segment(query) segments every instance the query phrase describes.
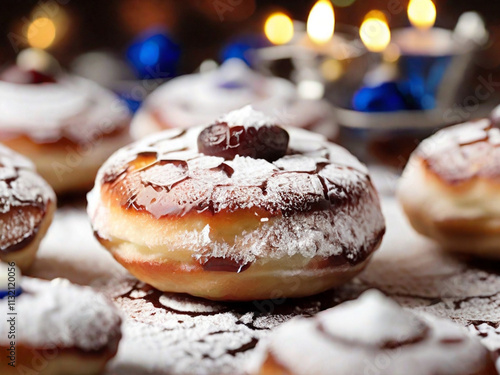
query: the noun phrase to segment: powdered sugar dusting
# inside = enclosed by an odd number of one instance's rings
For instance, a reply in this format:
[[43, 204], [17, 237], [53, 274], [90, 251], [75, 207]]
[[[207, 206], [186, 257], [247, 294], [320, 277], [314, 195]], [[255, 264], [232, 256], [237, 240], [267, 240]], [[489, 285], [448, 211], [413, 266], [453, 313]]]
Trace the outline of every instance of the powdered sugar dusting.
[[296, 88], [289, 81], [275, 77], [265, 77], [254, 72], [239, 59], [231, 59], [222, 64], [218, 70], [206, 73], [185, 75], [174, 79], [163, 85], [156, 90], [149, 96], [145, 104], [146, 109], [158, 112], [161, 119], [173, 128], [177, 127], [186, 128], [206, 124], [223, 114], [250, 104], [269, 114], [274, 114], [278, 111], [283, 111], [297, 100]]
[[253, 110], [252, 106], [248, 105], [241, 109], [230, 112], [220, 117], [218, 120], [219, 123], [225, 123], [231, 126], [238, 126], [253, 127], [257, 128], [266, 125], [276, 124], [276, 119], [266, 115], [261, 112]]
[[[17, 321], [17, 342], [29, 347], [38, 348], [50, 347], [54, 345], [60, 348], [75, 348], [86, 351], [97, 351], [115, 345], [120, 336], [120, 329], [121, 319], [116, 309], [106, 298], [88, 287], [76, 286], [63, 279], [56, 279], [50, 282], [25, 277], [22, 282], [23, 293], [16, 300], [16, 310], [20, 318]], [[7, 344], [7, 333], [9, 326], [3, 323], [0, 327], [0, 344], [4, 346]], [[0, 300], [0, 312], [7, 317], [8, 307], [7, 299]]]
[[500, 179], [500, 129], [494, 126], [490, 119], [483, 119], [474, 122], [470, 122], [443, 129], [421, 143], [416, 151], [415, 156], [424, 159], [431, 169], [441, 177], [452, 182], [461, 182], [476, 177], [480, 177], [496, 179]]
[[[404, 374], [469, 374], [479, 372], [487, 362], [489, 354], [476, 338], [469, 336], [462, 327], [424, 314], [416, 316], [412, 313], [403, 311], [388, 300], [370, 291], [370, 295], [363, 295], [356, 301], [338, 306], [317, 315], [312, 319], [297, 318], [280, 326], [270, 337], [268, 351], [279, 364], [299, 375], [313, 374], [362, 374], [379, 370], [381, 365], [379, 356], [383, 354], [391, 359], [383, 362], [383, 373], [389, 375]], [[381, 311], [388, 315], [380, 315], [381, 320], [369, 319]], [[384, 342], [390, 346], [380, 347]]]
[[0, 251], [8, 251], [13, 246], [30, 237], [35, 233], [43, 218], [49, 202], [54, 203], [56, 198], [52, 189], [34, 170], [33, 164], [27, 159], [9, 149], [4, 146], [0, 145], [0, 213], [4, 214], [0, 220]]
[[[248, 374], [247, 365], [255, 363], [256, 351], [254, 338], [263, 341], [284, 322], [297, 315], [310, 316], [344, 301], [356, 298], [364, 290], [376, 287], [395, 299], [405, 308], [418, 313], [422, 311], [458, 322], [480, 338], [489, 350], [500, 352], [500, 271], [498, 265], [492, 262], [470, 263], [440, 251], [434, 243], [416, 234], [407, 223], [401, 210], [393, 198], [385, 196], [381, 201], [388, 223], [388, 232], [381, 247], [374, 255], [370, 264], [359, 278], [332, 291], [308, 298], [240, 303], [209, 302], [193, 297], [182, 295], [176, 300], [178, 313], [156, 302], [162, 293], [146, 286], [127, 274], [109, 254], [103, 250], [92, 234], [85, 211], [71, 206], [57, 212], [54, 222], [41, 246], [34, 267], [34, 275], [48, 278], [64, 276], [75, 282], [95, 285], [95, 280], [99, 278], [98, 290], [113, 298], [125, 317], [122, 329], [124, 334], [117, 357], [109, 363], [106, 374], [134, 375], [157, 374]], [[368, 373], [385, 373], [373, 362], [366, 363]], [[197, 311], [213, 311], [213, 305], [218, 313], [191, 313], [192, 305], [203, 306]], [[455, 354], [450, 356], [451, 366], [460, 362]], [[244, 346], [235, 354], [233, 348]], [[164, 294], [169, 301], [172, 294]], [[443, 327], [444, 321], [440, 320], [439, 325]], [[151, 302], [151, 293], [156, 297]], [[306, 359], [302, 352], [299, 358]]]
[[[268, 336], [269, 332], [285, 321], [295, 316], [311, 316], [331, 302], [329, 296], [323, 301], [316, 299], [303, 299], [299, 301], [287, 301], [276, 304], [271, 301], [240, 303], [220, 303], [189, 296], [160, 292], [140, 282], [130, 280], [130, 290], [125, 292], [119, 290], [115, 295], [113, 284], [106, 286], [107, 294], [115, 298], [116, 303], [127, 316], [124, 326], [124, 338], [117, 356], [110, 370], [128, 374], [125, 368], [126, 363], [142, 363], [141, 370], [135, 369], [135, 373], [182, 374], [188, 373], [211, 374], [241, 374], [246, 372], [246, 363], [252, 358], [253, 350], [258, 341]], [[148, 358], [155, 360], [144, 360]]]
[[344, 303], [336, 308], [318, 314], [317, 318], [322, 328], [328, 335], [356, 344], [366, 345], [383, 348], [389, 344], [395, 345], [423, 339], [426, 333], [427, 326], [413, 315], [406, 312], [395, 302], [384, 296], [380, 291], [370, 290], [359, 297], [356, 301]]
[[[207, 233], [188, 230], [170, 238], [172, 245], [193, 249], [196, 258], [201, 259], [208, 255], [232, 259], [248, 263], [266, 255], [276, 258], [286, 255], [301, 254], [308, 257], [345, 254], [349, 260], [355, 261], [369, 246], [374, 246], [384, 228], [384, 220], [381, 214], [377, 195], [371, 183], [365, 166], [343, 148], [328, 142], [321, 136], [303, 130], [287, 129], [290, 135], [289, 154], [271, 164], [266, 160], [237, 156], [230, 161], [197, 153], [197, 139], [202, 127], [188, 129], [183, 135], [176, 131], [167, 131], [142, 140], [115, 153], [100, 170], [93, 190], [89, 195], [88, 211], [95, 229], [103, 239], [122, 235], [108, 232], [106, 208], [99, 204], [101, 188], [111, 189], [128, 208], [144, 210], [158, 218], [164, 216], [181, 216], [189, 212], [210, 210], [215, 213], [255, 208], [267, 211], [271, 215], [286, 216], [288, 220], [278, 220], [264, 223], [256, 230], [245, 232], [235, 238], [234, 243], [214, 242], [207, 246]], [[268, 123], [267, 117], [247, 107], [227, 115], [229, 120], [239, 124]], [[146, 153], [155, 156], [155, 160], [139, 170], [125, 173], [131, 161]], [[146, 238], [145, 246], [156, 246]], [[122, 174], [119, 179], [108, 177]], [[317, 206], [327, 208], [313, 209]]]
[[54, 142], [64, 137], [78, 144], [87, 142], [98, 134], [106, 134], [126, 125], [129, 120], [129, 112], [123, 103], [111, 92], [90, 81], [75, 76], [63, 75], [56, 83], [48, 85], [22, 85], [0, 81], [0, 128], [5, 136], [23, 134], [28, 136], [36, 142]]

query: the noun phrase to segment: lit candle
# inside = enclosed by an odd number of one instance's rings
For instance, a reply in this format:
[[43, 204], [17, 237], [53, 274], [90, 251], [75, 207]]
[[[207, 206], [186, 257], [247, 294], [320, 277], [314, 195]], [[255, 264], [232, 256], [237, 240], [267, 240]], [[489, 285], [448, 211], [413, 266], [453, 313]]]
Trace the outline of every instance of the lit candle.
[[323, 45], [331, 39], [334, 33], [335, 23], [335, 16], [333, 7], [329, 0], [319, 0], [313, 7], [310, 12], [307, 23], [307, 34], [312, 42], [319, 45]]
[[319, 0], [312, 8], [308, 17], [306, 29], [307, 33], [298, 40], [298, 45], [317, 54], [327, 56], [339, 60], [344, 60], [360, 54], [360, 50], [347, 41], [347, 39], [335, 32], [335, 15], [333, 7], [330, 1], [326, 0]]
[[383, 52], [389, 44], [391, 40], [391, 33], [385, 15], [381, 11], [373, 10], [366, 15], [360, 29], [360, 37], [367, 49], [372, 52]]
[[319, 55], [333, 58], [337, 60], [342, 60], [358, 56], [364, 53], [364, 48], [359, 45], [356, 46], [343, 36], [334, 32], [335, 26], [335, 18], [333, 6], [329, 0], [319, 0], [313, 7], [309, 14], [306, 27], [299, 21], [293, 21], [286, 15], [282, 13], [275, 13], [269, 16], [265, 23], [264, 30], [266, 37], [276, 46], [262, 49], [259, 52], [262, 58], [267, 59], [293, 58], [295, 56], [300, 56], [305, 53], [315, 56]]
[[453, 31], [444, 29], [433, 27], [436, 19], [436, 8], [432, 0], [411, 0], [408, 6], [408, 17], [413, 27], [395, 30], [393, 39], [395, 44], [399, 47], [403, 54], [412, 55], [439, 56], [449, 55], [453, 54], [456, 48], [456, 44], [453, 39]]
[[[358, 58], [366, 54], [366, 49], [358, 38], [357, 30], [348, 29], [346, 33], [336, 31], [335, 13], [332, 4], [329, 0], [320, 0], [312, 7], [307, 20], [307, 25], [299, 21], [291, 21], [288, 16], [281, 13], [273, 14], [267, 19], [264, 29], [265, 35], [275, 46], [257, 49], [257, 63], [263, 71], [269, 72], [271, 63], [280, 60], [290, 60], [293, 66], [291, 78], [296, 83], [299, 94], [302, 98], [315, 99], [323, 97], [326, 83], [342, 82], [343, 88], [348, 87], [353, 91], [359, 84], [363, 76], [362, 70], [366, 70], [366, 64], [361, 62]], [[348, 75], [346, 66], [350, 67]]]

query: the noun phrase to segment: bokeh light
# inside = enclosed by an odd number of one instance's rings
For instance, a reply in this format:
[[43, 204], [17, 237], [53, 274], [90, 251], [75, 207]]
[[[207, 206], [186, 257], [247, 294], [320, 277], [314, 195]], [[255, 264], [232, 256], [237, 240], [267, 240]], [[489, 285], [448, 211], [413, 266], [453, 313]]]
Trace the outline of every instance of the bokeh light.
[[45, 49], [49, 47], [53, 43], [56, 36], [56, 28], [54, 22], [50, 19], [46, 17], [40, 17], [31, 22], [27, 29], [26, 35], [29, 45], [36, 48]]
[[265, 34], [268, 39], [274, 44], [284, 44], [289, 42], [293, 38], [294, 32], [293, 23], [291, 19], [286, 14], [278, 12], [273, 14], [266, 20], [264, 28]]

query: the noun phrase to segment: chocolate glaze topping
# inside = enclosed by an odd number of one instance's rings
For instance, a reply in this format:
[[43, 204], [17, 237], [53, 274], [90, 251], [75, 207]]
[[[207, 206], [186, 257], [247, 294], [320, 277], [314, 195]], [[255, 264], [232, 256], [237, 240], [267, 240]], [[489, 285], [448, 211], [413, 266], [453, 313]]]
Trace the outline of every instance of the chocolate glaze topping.
[[345, 205], [354, 205], [369, 192], [373, 190], [366, 168], [345, 150], [324, 140], [321, 136], [290, 129], [293, 139], [285, 154], [273, 162], [261, 158], [241, 156], [235, 151], [231, 158], [209, 155], [199, 152], [200, 136], [208, 129], [194, 128], [184, 132], [173, 131], [165, 132], [132, 145], [115, 154], [101, 170], [100, 181], [111, 191], [119, 196], [125, 207], [148, 212], [157, 217], [177, 215], [182, 216], [193, 211], [216, 213], [255, 207], [265, 210], [273, 215], [290, 215], [294, 213]]
[[55, 196], [53, 191], [50, 187], [34, 170], [34, 166], [27, 159], [5, 147], [0, 145], [0, 253], [6, 253], [22, 249], [32, 241], [35, 236], [51, 202], [55, 203]]

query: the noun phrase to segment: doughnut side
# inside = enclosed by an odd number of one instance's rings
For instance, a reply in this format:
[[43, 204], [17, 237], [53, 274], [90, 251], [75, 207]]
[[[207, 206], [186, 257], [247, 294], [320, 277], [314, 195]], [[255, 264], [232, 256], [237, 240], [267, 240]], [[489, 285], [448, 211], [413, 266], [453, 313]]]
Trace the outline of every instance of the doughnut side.
[[[138, 278], [164, 291], [183, 292], [212, 299], [229, 300], [242, 300], [272, 298], [278, 296], [299, 297], [318, 293], [344, 283], [360, 272], [367, 265], [372, 253], [379, 247], [385, 228], [380, 225], [381, 216], [374, 192], [369, 190], [356, 204], [298, 213], [286, 216], [257, 209], [241, 209], [234, 212], [204, 213], [192, 212], [181, 217], [173, 216], [157, 218], [149, 213], [123, 207], [108, 188], [103, 186], [99, 203], [92, 218], [97, 238], [113, 255], [116, 259]], [[349, 233], [344, 233], [346, 227], [352, 228]]]
[[[275, 294], [290, 297], [311, 295], [341, 284], [362, 270], [381, 241], [385, 228], [378, 198], [365, 167], [343, 148], [327, 142], [324, 137], [302, 130], [281, 128], [267, 134], [266, 141], [273, 141], [264, 150], [279, 153], [267, 158], [255, 152], [264, 152], [258, 139], [251, 135], [270, 129], [258, 124], [274, 124], [263, 114], [254, 112], [249, 106], [226, 116], [222, 127], [230, 132], [239, 129], [240, 144], [222, 155], [201, 147], [197, 141], [213, 131], [214, 127], [166, 131], [144, 139], [120, 150], [111, 157], [100, 170], [93, 190], [88, 196], [88, 211], [96, 236], [115, 258], [140, 279], [164, 291], [184, 292], [208, 298], [225, 300], [274, 298]], [[278, 141], [278, 135], [291, 135], [287, 147]], [[252, 128], [254, 133], [242, 126], [230, 129], [229, 123], [244, 124]]]
[[[57, 374], [94, 374], [101, 373], [107, 361], [116, 354], [121, 336], [121, 317], [111, 301], [89, 287], [76, 286], [63, 279], [48, 281], [27, 277], [23, 277], [21, 284], [22, 292], [16, 299], [16, 310], [22, 319], [16, 321], [15, 353], [16, 367], [12, 368], [3, 360], [0, 365], [0, 373], [37, 373], [50, 375]], [[11, 344], [8, 336], [9, 325], [0, 325], [0, 349], [8, 356]], [[6, 299], [0, 301], [0, 312], [7, 314], [9, 307]]]
[[451, 251], [473, 254], [496, 258], [500, 258], [500, 201], [498, 195], [500, 180], [477, 176], [458, 183], [452, 184], [440, 174], [432, 170], [426, 160], [419, 155], [415, 155], [410, 161], [399, 184], [398, 191], [398, 197], [409, 220], [414, 228], [420, 233], [435, 240], [444, 248]]
[[[33, 234], [32, 234], [16, 244], [15, 248], [11, 248], [10, 251], [0, 251], [0, 259], [5, 262], [15, 262], [16, 266], [20, 268], [24, 272], [26, 272], [34, 261], [36, 256], [36, 253], [52, 221], [56, 207], [56, 201], [49, 201], [45, 212], [35, 228], [33, 228]], [[30, 220], [24, 215], [18, 216], [18, 220]], [[15, 213], [10, 215], [16, 215]]]
[[51, 187], [34, 170], [34, 165], [27, 159], [4, 146], [0, 146], [0, 259], [7, 261], [14, 261], [24, 271], [31, 265], [41, 240], [44, 236], [52, 220], [56, 205], [56, 197]]
[[[21, 373], [35, 373], [41, 375], [97, 375], [103, 372], [108, 361], [116, 354], [118, 347], [118, 340], [113, 347], [105, 350], [90, 352], [83, 351], [76, 348], [61, 348], [50, 346], [43, 348], [34, 348], [19, 344], [16, 345], [16, 367], [9, 366], [5, 360], [0, 363], [0, 372], [5, 375], [17, 375]], [[4, 353], [9, 353], [10, 347], [6, 346], [0, 345], [0, 350]]]

